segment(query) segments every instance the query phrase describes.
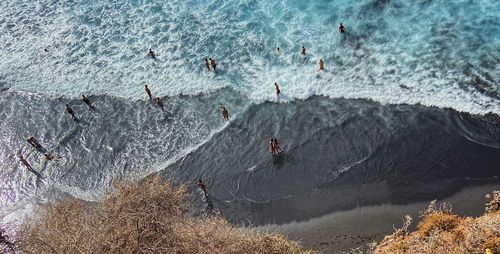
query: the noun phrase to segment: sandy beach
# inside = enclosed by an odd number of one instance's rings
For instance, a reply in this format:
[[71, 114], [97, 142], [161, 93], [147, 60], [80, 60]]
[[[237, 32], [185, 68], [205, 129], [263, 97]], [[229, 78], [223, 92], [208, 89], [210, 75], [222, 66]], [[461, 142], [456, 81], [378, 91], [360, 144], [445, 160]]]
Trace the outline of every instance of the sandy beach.
[[[266, 231], [277, 231], [285, 234], [292, 239], [300, 241], [308, 248], [320, 251], [322, 253], [337, 253], [359, 247], [364, 246], [368, 243], [381, 240], [384, 236], [393, 232], [393, 226], [397, 228], [402, 225], [402, 218], [408, 214], [414, 219], [413, 228], [418, 222], [418, 213], [427, 207], [428, 202], [419, 202], [405, 205], [397, 205], [387, 204], [376, 206], [370, 206], [360, 207], [347, 211], [340, 211], [307, 221], [297, 223], [295, 222], [282, 225], [271, 225], [259, 227], [259, 229]], [[438, 201], [451, 203], [454, 211], [457, 215], [476, 216], [481, 215], [484, 211], [485, 195], [494, 190], [500, 190], [500, 184], [488, 185], [469, 187], [449, 197]]]

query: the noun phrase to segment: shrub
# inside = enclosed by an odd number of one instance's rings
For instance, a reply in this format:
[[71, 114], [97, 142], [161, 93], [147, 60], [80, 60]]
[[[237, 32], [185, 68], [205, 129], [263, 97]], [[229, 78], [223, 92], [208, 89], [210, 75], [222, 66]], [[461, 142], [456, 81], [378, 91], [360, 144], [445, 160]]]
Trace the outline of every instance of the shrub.
[[24, 253], [214, 253], [313, 253], [302, 249], [298, 243], [288, 240], [283, 235], [258, 233], [247, 229], [234, 227], [221, 217], [189, 218], [187, 214], [191, 206], [185, 187], [174, 188], [171, 183], [156, 175], [141, 182], [124, 182], [116, 184], [114, 190], [109, 192], [101, 202], [89, 203], [73, 198], [45, 205], [34, 219], [26, 222], [16, 235], [14, 247]]

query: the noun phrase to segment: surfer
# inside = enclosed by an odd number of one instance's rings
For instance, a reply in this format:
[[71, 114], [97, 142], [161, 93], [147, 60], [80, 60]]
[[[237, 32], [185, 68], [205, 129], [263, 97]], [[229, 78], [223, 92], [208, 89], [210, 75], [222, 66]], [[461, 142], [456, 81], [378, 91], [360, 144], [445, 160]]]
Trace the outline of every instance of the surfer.
[[19, 158], [21, 162], [28, 170], [33, 171], [34, 171], [32, 167], [26, 159], [20, 154], [19, 153]]
[[156, 59], [156, 55], [154, 51], [150, 48], [148, 54], [148, 56], [152, 58], [152, 59]]
[[69, 104], [66, 104], [66, 111], [72, 116], [73, 120], [75, 120], [76, 122], [77, 119], [73, 110]]
[[204, 59], [206, 68], [210, 71], [211, 70], [210, 67], [210, 63], [209, 62], [206, 58]]
[[306, 49], [303, 45], [301, 51], [302, 56], [303, 55], [307, 54], [306, 53]]
[[277, 82], [275, 82], [275, 88], [277, 97], [279, 98], [280, 92], [280, 88]]
[[341, 23], [340, 22], [339, 31], [340, 33], [344, 33], [345, 32], [345, 28], [343, 24]]
[[156, 99], [156, 104], [159, 106], [163, 113], [164, 111], [164, 105], [161, 99], [162, 98], [156, 98], [155, 101]]
[[30, 136], [29, 138], [28, 136], [27, 142], [31, 145], [36, 149], [38, 149], [42, 147], [41, 145], [34, 137]]
[[224, 107], [222, 107], [222, 112], [224, 120], [224, 121], [228, 121], [229, 119], [229, 114], [228, 110]]
[[215, 72], [216, 69], [216, 63], [215, 59], [209, 58], [211, 66]]
[[319, 62], [319, 68], [322, 72], [324, 69], [324, 64], [323, 59], [320, 59]]
[[92, 105], [89, 99], [89, 98], [84, 95], [82, 95], [82, 99], [85, 104], [87, 104], [88, 108], [89, 106], [89, 111], [91, 111], [92, 107]]
[[148, 85], [145, 85], [145, 91], [146, 91], [148, 95], [150, 100], [152, 100], [153, 99], [151, 91], [148, 87]]

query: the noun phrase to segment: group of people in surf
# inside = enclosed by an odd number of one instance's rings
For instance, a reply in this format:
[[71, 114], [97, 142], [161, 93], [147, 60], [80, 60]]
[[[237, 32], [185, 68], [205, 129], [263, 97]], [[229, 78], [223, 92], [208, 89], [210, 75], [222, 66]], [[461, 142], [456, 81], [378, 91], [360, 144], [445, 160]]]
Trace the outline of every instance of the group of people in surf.
[[[31, 136], [27, 138], [27, 142], [36, 149], [36, 151], [44, 153], [44, 156], [47, 161], [57, 161], [63, 158], [59, 155], [55, 153], [51, 153], [46, 151], [46, 149], [33, 137]], [[31, 165], [21, 153], [19, 152], [17, 155], [20, 161], [29, 171], [34, 172], [36, 172], [35, 171]]]
[[204, 60], [206, 68], [210, 71], [212, 70], [216, 71], [216, 65], [217, 65], [215, 61], [216, 60], [211, 58], [207, 59], [205, 58]]
[[[270, 144], [271, 154], [274, 156], [278, 155], [283, 151], [280, 142], [275, 138], [270, 138]], [[145, 85], [144, 87], [149, 99], [155, 103], [164, 113], [165, 111], [164, 105], [161, 98], [154, 98], [148, 85]], [[209, 209], [212, 209], [212, 203], [209, 198], [206, 186], [200, 178], [197, 183], [198, 188], [202, 190]], [[205, 57], [204, 63], [208, 71], [216, 71], [216, 67], [217, 65], [215, 59], [211, 58], [207, 59]], [[38, 151], [44, 151], [43, 147], [35, 138], [30, 136], [26, 141]], [[29, 171], [34, 171], [32, 167], [26, 159], [21, 154], [17, 154], [21, 162]], [[60, 155], [49, 153], [44, 153], [46, 160], [52, 161], [61, 159]], [[66, 111], [76, 122], [77, 118], [76, 115], [72, 107], [68, 104], [66, 104]], [[92, 103], [88, 97], [82, 94], [82, 100], [88, 107], [90, 112], [93, 108]], [[222, 107], [222, 114], [224, 121], [229, 121], [229, 112], [226, 107]], [[277, 82], [274, 82], [275, 89], [278, 100], [281, 92], [280, 88]], [[150, 47], [148, 54], [149, 58], [156, 59], [156, 54]], [[319, 59], [319, 70], [324, 70], [324, 63], [323, 59]], [[345, 26], [340, 22], [339, 30], [340, 34], [345, 32]], [[304, 56], [306, 53], [306, 48], [302, 45], [300, 53]], [[276, 48], [277, 53], [281, 53], [280, 47]], [[46, 53], [49, 50], [45, 49]]]
[[154, 102], [156, 106], [157, 105], [160, 108], [162, 112], [165, 112], [165, 109], [164, 104], [162, 98], [156, 97], [158, 98], [154, 98], [150, 89], [147, 84], [144, 87], [146, 92], [148, 95], [150, 100]]

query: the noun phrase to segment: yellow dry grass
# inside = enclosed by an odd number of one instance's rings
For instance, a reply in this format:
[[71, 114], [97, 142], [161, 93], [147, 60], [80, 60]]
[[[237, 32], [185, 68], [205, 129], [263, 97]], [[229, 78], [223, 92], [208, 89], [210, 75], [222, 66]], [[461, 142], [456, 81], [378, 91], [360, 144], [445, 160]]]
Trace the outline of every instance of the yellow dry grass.
[[500, 193], [494, 191], [492, 201], [487, 204], [486, 213], [478, 218], [467, 217], [461, 218], [451, 213], [451, 209], [446, 206], [442, 206], [436, 209], [435, 202], [431, 203], [417, 227], [416, 231], [411, 233], [407, 231], [408, 227], [406, 223], [402, 229], [398, 229], [393, 235], [386, 236], [383, 241], [377, 245], [373, 253], [380, 254], [392, 254], [405, 253], [409, 254], [418, 253], [459, 254], [480, 253], [500, 253], [500, 213], [499, 209], [500, 197]]
[[23, 253], [187, 253], [277, 253], [314, 253], [303, 249], [297, 242], [290, 241], [280, 234], [265, 234], [235, 227], [220, 217], [190, 218], [186, 214], [190, 207], [190, 203], [185, 187], [174, 188], [171, 183], [156, 175], [141, 182], [124, 182], [116, 184], [114, 190], [108, 193], [101, 202], [89, 204], [73, 198], [46, 205], [41, 210], [36, 218], [25, 223], [15, 238], [14, 248]]

